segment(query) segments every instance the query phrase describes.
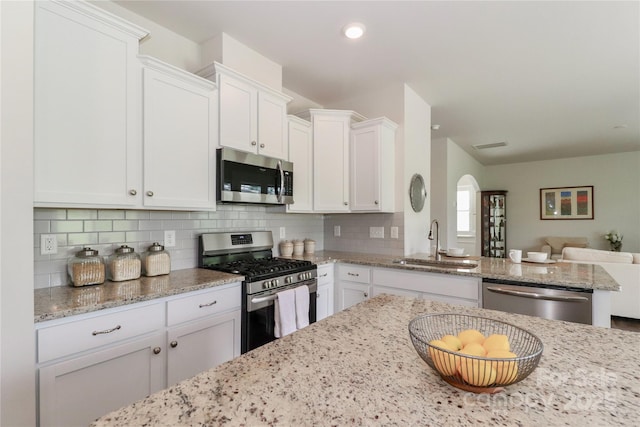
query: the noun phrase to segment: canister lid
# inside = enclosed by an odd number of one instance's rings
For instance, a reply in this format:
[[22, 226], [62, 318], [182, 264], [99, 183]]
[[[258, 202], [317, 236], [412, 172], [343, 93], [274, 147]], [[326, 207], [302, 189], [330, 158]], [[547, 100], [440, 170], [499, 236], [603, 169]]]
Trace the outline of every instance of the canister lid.
[[162, 251], [164, 250], [164, 246], [159, 244], [158, 242], [154, 242], [151, 246], [148, 247], [148, 251], [151, 252]]
[[133, 248], [126, 245], [122, 245], [117, 249], [116, 248], [115, 253], [120, 254], [130, 253], [134, 252], [134, 250]]
[[84, 247], [84, 248], [76, 253], [76, 256], [81, 257], [87, 257], [94, 256], [98, 255], [99, 251], [97, 250], [92, 249], [88, 247]]

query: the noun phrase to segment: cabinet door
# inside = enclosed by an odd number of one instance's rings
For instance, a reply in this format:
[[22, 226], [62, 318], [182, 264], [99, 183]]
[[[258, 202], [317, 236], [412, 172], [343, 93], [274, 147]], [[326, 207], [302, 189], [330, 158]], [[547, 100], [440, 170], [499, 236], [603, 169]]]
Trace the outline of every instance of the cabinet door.
[[265, 92], [258, 92], [258, 153], [272, 157], [287, 160], [288, 156], [287, 123], [286, 101], [279, 97]]
[[381, 206], [380, 181], [380, 153], [379, 132], [376, 126], [353, 130], [351, 137], [351, 167], [350, 171], [351, 183], [351, 211], [379, 211]]
[[246, 83], [220, 73], [219, 78], [219, 145], [226, 146], [249, 152], [257, 152], [258, 128], [257, 122], [258, 100], [258, 92], [256, 88]]
[[167, 361], [168, 365], [167, 373], [167, 382], [169, 386], [209, 369], [240, 355], [240, 309], [227, 314], [215, 316], [169, 329], [167, 337], [168, 347]]
[[141, 189], [141, 144], [139, 135], [140, 77], [137, 61], [138, 40], [134, 26], [122, 22], [83, 2], [72, 3], [36, 2], [35, 33], [34, 202], [37, 206], [103, 205], [131, 206], [138, 203]]
[[143, 398], [165, 387], [164, 337], [162, 333], [150, 337], [110, 348], [73, 359], [39, 368], [39, 390], [40, 426], [72, 426], [87, 425], [98, 417]]
[[316, 320], [321, 320], [333, 314], [333, 310], [334, 300], [333, 296], [334, 290], [333, 283], [329, 284], [323, 285], [318, 286], [316, 295], [317, 299], [317, 305]]
[[350, 282], [341, 282], [339, 290], [340, 310], [343, 310], [351, 306], [361, 302], [369, 298], [371, 294], [371, 289], [370, 285], [366, 284]]
[[314, 187], [313, 193], [314, 197], [314, 210], [318, 212], [349, 212], [349, 118], [314, 116], [313, 121]]
[[144, 68], [144, 206], [189, 209], [215, 209], [215, 147], [213, 143], [215, 139], [212, 130], [215, 114], [215, 92], [212, 87], [206, 88], [198, 87], [186, 81], [153, 69]]
[[295, 117], [290, 117], [288, 127], [289, 151], [289, 161], [293, 162], [294, 168], [293, 177], [294, 175], [294, 204], [287, 205], [287, 211], [292, 212], [311, 212], [313, 207], [312, 205], [313, 195], [313, 163], [311, 123]]

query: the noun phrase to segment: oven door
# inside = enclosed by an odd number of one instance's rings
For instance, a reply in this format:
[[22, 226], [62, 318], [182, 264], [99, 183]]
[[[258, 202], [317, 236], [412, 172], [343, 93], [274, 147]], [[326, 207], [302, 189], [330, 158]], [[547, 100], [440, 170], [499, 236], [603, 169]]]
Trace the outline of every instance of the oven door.
[[295, 288], [304, 285], [308, 285], [310, 294], [309, 305], [309, 322], [313, 324], [316, 320], [316, 303], [317, 279], [314, 278], [306, 281], [300, 282], [290, 286], [273, 289], [250, 295], [246, 295], [243, 302], [243, 309], [241, 325], [242, 332], [241, 347], [241, 354], [261, 346], [276, 339], [274, 335], [274, 328], [275, 322], [274, 315], [275, 309], [274, 302], [277, 297], [277, 293], [286, 289]]

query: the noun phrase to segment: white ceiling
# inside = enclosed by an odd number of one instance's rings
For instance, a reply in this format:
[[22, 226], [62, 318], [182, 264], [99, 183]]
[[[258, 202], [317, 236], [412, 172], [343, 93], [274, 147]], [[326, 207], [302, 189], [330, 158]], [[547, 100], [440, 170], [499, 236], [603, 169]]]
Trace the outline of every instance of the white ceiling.
[[[279, 1], [117, 1], [123, 6], [197, 42], [202, 42], [223, 32], [283, 66], [283, 86], [322, 105], [329, 106], [362, 91], [373, 91], [387, 84], [406, 82], [432, 106], [432, 122], [441, 126], [431, 138], [449, 137], [483, 164], [497, 164], [640, 150], [640, 3], [607, 1], [504, 1]], [[365, 38], [354, 42], [342, 37], [339, 30], [351, 20], [366, 24]], [[508, 141], [508, 146], [477, 151], [471, 145]]]

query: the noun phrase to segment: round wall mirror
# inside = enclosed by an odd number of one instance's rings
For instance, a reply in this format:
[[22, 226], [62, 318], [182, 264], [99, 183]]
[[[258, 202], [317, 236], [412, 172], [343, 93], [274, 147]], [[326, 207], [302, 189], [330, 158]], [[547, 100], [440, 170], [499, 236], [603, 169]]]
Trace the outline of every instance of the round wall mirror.
[[423, 209], [427, 194], [423, 177], [417, 173], [411, 177], [409, 192], [410, 202], [414, 212], [419, 212]]

